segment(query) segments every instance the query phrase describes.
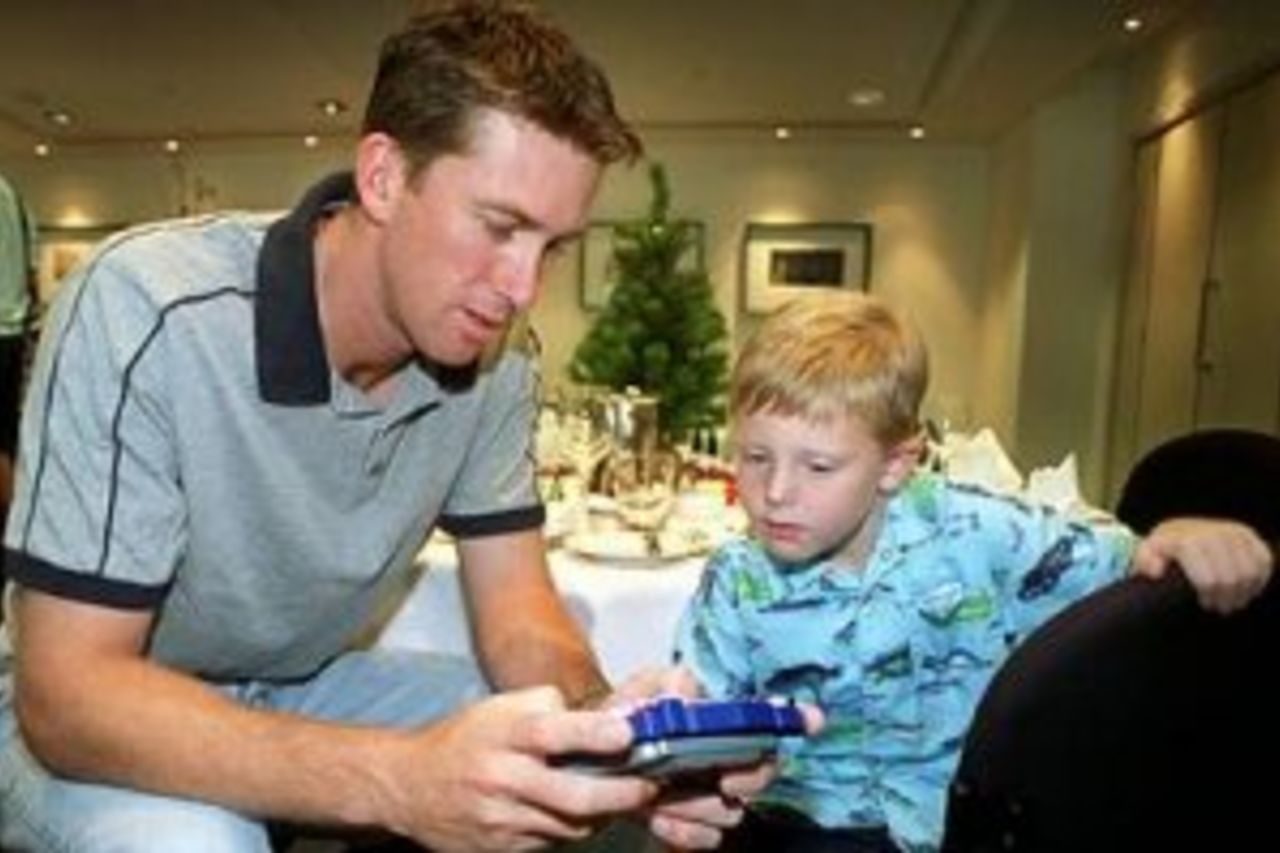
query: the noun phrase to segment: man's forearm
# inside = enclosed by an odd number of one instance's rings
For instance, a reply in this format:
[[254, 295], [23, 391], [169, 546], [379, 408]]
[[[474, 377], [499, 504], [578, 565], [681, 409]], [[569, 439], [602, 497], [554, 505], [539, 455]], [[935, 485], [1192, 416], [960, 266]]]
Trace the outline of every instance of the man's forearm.
[[558, 616], [547, 616], [540, 622], [531, 619], [522, 623], [522, 630], [515, 630], [496, 643], [487, 657], [486, 669], [498, 688], [507, 689], [543, 684], [553, 684], [558, 687], [571, 707], [593, 707], [610, 694], [611, 688], [596, 659], [575, 623], [561, 624]]
[[460, 542], [462, 576], [477, 648], [487, 675], [499, 690], [547, 684], [557, 685], [570, 705], [579, 705], [608, 692], [609, 686], [582, 631], [565, 606], [553, 582], [546, 560], [540, 531], [525, 531]]
[[194, 679], [142, 660], [115, 659], [85, 667], [74, 688], [81, 701], [71, 701], [27, 680], [20, 686], [19, 716], [32, 751], [58, 774], [219, 804], [243, 813], [312, 822], [364, 825], [380, 824], [394, 776], [395, 758], [402, 735], [395, 732], [338, 725], [242, 707]]

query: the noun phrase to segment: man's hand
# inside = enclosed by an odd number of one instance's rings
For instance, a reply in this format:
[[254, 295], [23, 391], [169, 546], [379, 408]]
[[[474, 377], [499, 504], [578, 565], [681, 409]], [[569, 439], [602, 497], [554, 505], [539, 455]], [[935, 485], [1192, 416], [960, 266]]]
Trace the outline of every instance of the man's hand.
[[[742, 819], [745, 802], [765, 788], [776, 774], [776, 764], [771, 760], [727, 771], [721, 775], [717, 792], [695, 794], [675, 788], [650, 807], [649, 829], [658, 838], [680, 849], [710, 849], [719, 846], [723, 831], [737, 825]], [[659, 696], [699, 697], [700, 689], [691, 672], [682, 666], [667, 669], [643, 671], [631, 677], [619, 687], [605, 706], [630, 708]], [[802, 705], [808, 735], [816, 734], [823, 726], [822, 713], [814, 706]]]
[[437, 724], [410, 734], [411, 746], [389, 766], [395, 778], [383, 780], [392, 797], [387, 826], [435, 850], [517, 851], [539, 848], [552, 841], [581, 839], [602, 819], [642, 808], [658, 793], [655, 783], [633, 777], [604, 778], [549, 767], [547, 757], [568, 752], [616, 752], [626, 748], [632, 735], [626, 721], [616, 713], [566, 711], [560, 692], [548, 686], [504, 694], [477, 704]]
[[1250, 527], [1233, 521], [1195, 518], [1180, 518], [1162, 522], [1140, 543], [1133, 556], [1133, 572], [1152, 578], [1161, 577], [1172, 563], [1180, 565], [1205, 609], [1225, 614], [1241, 609], [1260, 593], [1270, 579], [1274, 566], [1274, 558], [1269, 548]]

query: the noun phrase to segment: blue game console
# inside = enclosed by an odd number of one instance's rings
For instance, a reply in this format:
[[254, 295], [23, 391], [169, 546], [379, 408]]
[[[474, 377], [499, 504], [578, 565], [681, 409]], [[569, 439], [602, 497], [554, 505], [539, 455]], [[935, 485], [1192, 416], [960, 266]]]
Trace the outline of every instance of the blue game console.
[[626, 753], [605, 756], [576, 754], [559, 763], [590, 773], [614, 775], [620, 774], [667, 777], [757, 763], [775, 753], [782, 738], [805, 735], [804, 716], [791, 702], [762, 699], [747, 699], [720, 701], [668, 698], [656, 701], [633, 712], [627, 717], [633, 732], [633, 744]]

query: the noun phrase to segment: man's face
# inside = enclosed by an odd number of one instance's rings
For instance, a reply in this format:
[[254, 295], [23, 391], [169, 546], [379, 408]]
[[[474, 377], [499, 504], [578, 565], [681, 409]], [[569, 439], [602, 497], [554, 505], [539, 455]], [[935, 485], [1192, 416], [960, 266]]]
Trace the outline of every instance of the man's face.
[[459, 366], [473, 362], [502, 334], [515, 313], [533, 303], [548, 256], [582, 231], [601, 171], [600, 164], [576, 147], [528, 122], [499, 111], [485, 110], [477, 117], [468, 151], [437, 157], [413, 179], [404, 179], [388, 220], [379, 259], [386, 316], [415, 351], [440, 364]]

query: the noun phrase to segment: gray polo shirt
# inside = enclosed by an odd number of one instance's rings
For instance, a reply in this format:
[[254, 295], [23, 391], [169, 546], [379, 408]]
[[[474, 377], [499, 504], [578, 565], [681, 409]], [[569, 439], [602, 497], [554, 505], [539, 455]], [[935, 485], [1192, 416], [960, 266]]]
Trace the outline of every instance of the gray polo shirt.
[[69, 598], [114, 607], [157, 611], [150, 655], [168, 665], [214, 679], [303, 677], [346, 648], [403, 575], [435, 522], [461, 538], [525, 529], [542, 524], [543, 510], [535, 493], [530, 438], [535, 403], [534, 373], [526, 355], [507, 350], [468, 370], [445, 370], [419, 362], [402, 368], [393, 401], [378, 406], [333, 371], [323, 346], [313, 284], [312, 234], [318, 216], [353, 197], [350, 175], [335, 175], [316, 186], [287, 218], [234, 214], [166, 222], [134, 229], [111, 239], [61, 291], [39, 354], [23, 424], [24, 462], [6, 538], [6, 573], [19, 584]]

